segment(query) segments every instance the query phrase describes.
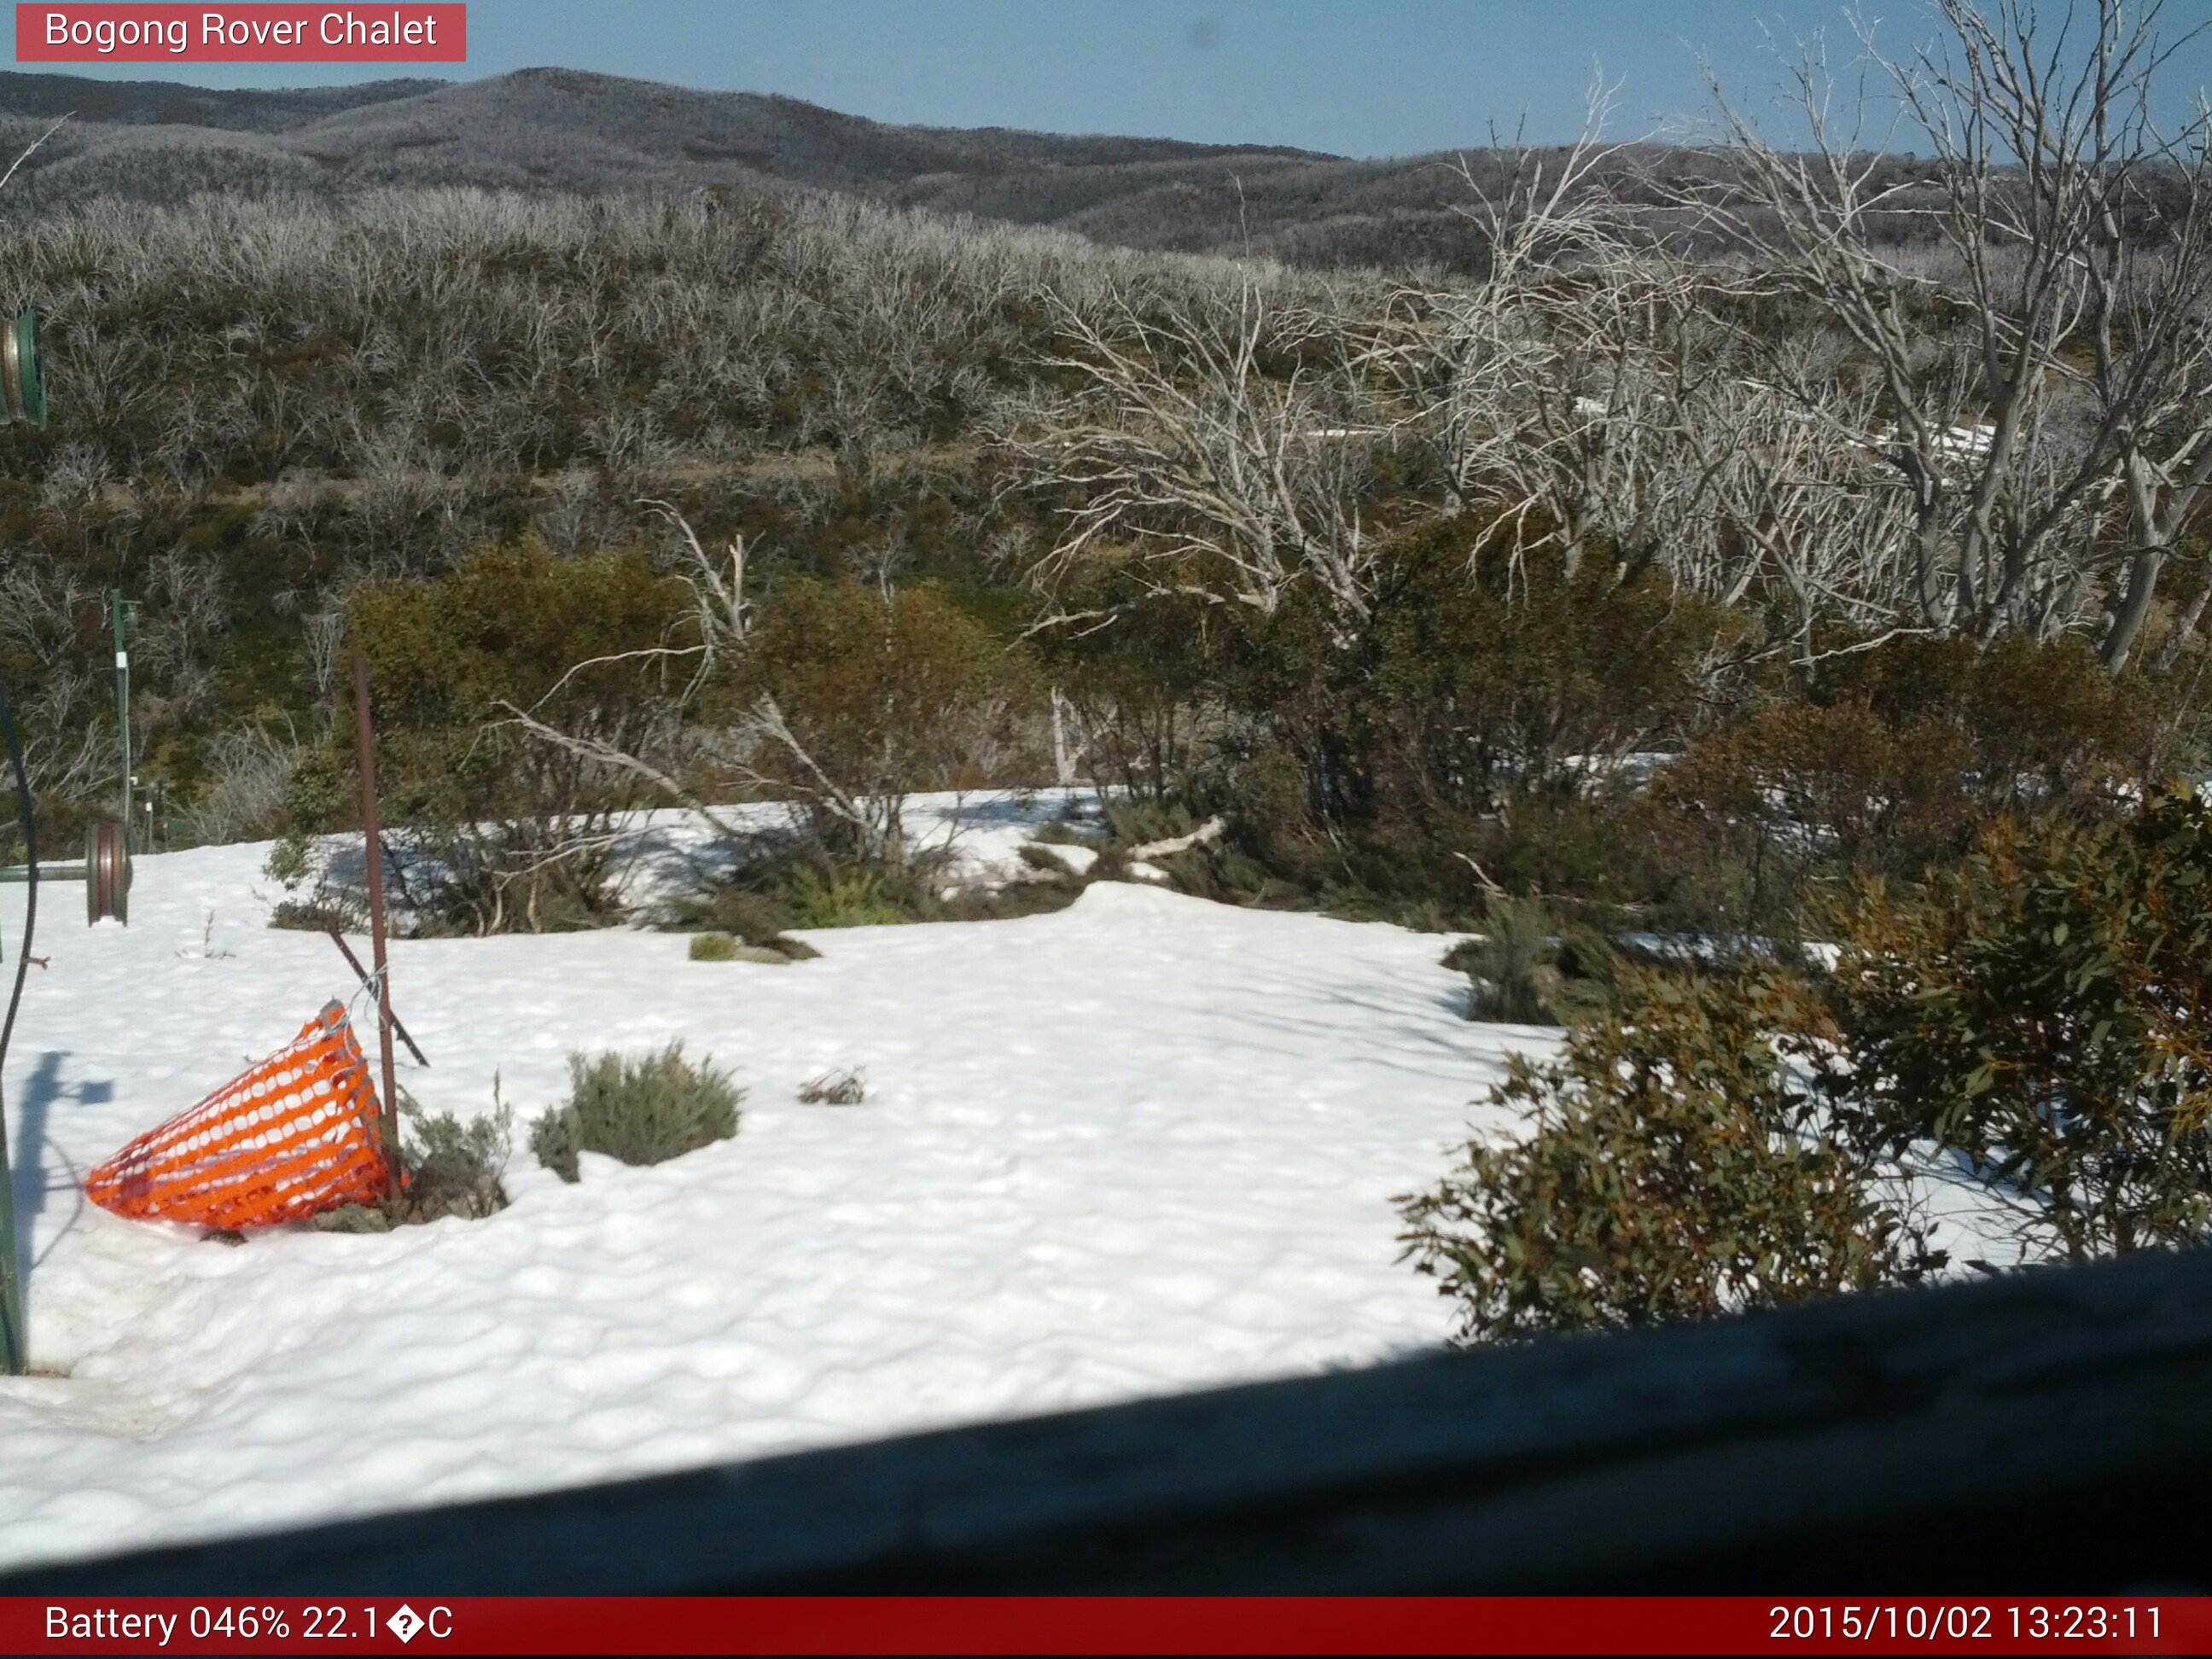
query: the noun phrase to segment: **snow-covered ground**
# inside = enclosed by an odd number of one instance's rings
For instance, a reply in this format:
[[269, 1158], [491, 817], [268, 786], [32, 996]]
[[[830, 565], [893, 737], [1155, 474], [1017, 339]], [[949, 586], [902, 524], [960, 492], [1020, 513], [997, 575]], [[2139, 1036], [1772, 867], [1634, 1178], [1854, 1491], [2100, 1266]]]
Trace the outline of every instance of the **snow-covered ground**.
[[[1070, 909], [1015, 921], [810, 932], [821, 958], [789, 966], [689, 962], [684, 935], [641, 931], [395, 943], [394, 1004], [434, 1064], [400, 1073], [423, 1105], [472, 1117], [492, 1108], [495, 1076], [518, 1119], [505, 1212], [369, 1237], [271, 1229], [228, 1249], [191, 1228], [127, 1222], [88, 1205], [86, 1170], [278, 1046], [353, 978], [327, 939], [264, 926], [278, 892], [260, 873], [265, 845], [140, 860], [128, 927], [84, 927], [79, 888], [51, 885], [5, 1085], [36, 1376], [0, 1379], [0, 1561], [19, 1562], [601, 1480], [940, 1425], [1371, 1362], [1441, 1341], [1449, 1308], [1397, 1258], [1395, 1195], [1433, 1183], [1468, 1130], [1509, 1134], [1515, 1121], [1479, 1103], [1512, 1050], [1548, 1048], [1555, 1032], [1464, 1021], [1465, 979], [1439, 965], [1448, 939], [1382, 926], [1222, 907], [1134, 883], [1093, 884]], [[748, 1091], [738, 1138], [653, 1169], [588, 1156], [575, 1187], [538, 1168], [526, 1145], [528, 1120], [565, 1095], [570, 1049], [654, 1049], [675, 1036], [731, 1068]], [[922, 799], [908, 821], [916, 840], [953, 839], [952, 880], [1018, 879], [1024, 840], [1083, 803], [1048, 795]], [[1911, 1183], [1956, 1261], [2014, 1260], [2002, 1210], [1969, 1172], [1944, 1167]], [[702, 841], [678, 817], [646, 817], [631, 899], [649, 909], [678, 886]], [[865, 1104], [801, 1105], [802, 1081], [848, 1067], [865, 1073]], [[0, 888], [7, 972], [21, 940], [22, 888]]]
[[[1092, 885], [1069, 910], [1022, 920], [810, 933], [822, 958], [787, 967], [688, 962], [684, 936], [638, 931], [397, 943], [394, 1004], [434, 1064], [401, 1075], [426, 1106], [472, 1115], [490, 1108], [495, 1073], [519, 1117], [506, 1212], [372, 1237], [276, 1229], [228, 1249], [190, 1229], [128, 1222], [88, 1206], [79, 1185], [87, 1168], [285, 1041], [352, 977], [327, 939], [263, 926], [276, 893], [251, 845], [141, 860], [129, 927], [84, 927], [77, 888], [51, 886], [6, 1085], [37, 1376], [0, 1380], [0, 1560], [21, 1561], [586, 1481], [976, 1419], [1370, 1362], [1439, 1341], [1449, 1311], [1430, 1284], [1396, 1262], [1395, 1194], [1433, 1182], [1510, 1048], [1547, 1043], [1550, 1034], [1462, 1020], [1464, 980], [1438, 964], [1446, 941], [1387, 927], [1224, 908], [1133, 883]], [[529, 1118], [564, 1095], [569, 1049], [651, 1049], [675, 1036], [731, 1067], [749, 1092], [738, 1138], [662, 1166], [633, 1170], [588, 1156], [577, 1187], [538, 1170], [524, 1144]], [[962, 802], [976, 860], [1004, 866], [1048, 807]], [[799, 1105], [798, 1085], [832, 1066], [865, 1072], [865, 1104]], [[2, 889], [0, 921], [10, 968], [21, 939], [21, 888]]]

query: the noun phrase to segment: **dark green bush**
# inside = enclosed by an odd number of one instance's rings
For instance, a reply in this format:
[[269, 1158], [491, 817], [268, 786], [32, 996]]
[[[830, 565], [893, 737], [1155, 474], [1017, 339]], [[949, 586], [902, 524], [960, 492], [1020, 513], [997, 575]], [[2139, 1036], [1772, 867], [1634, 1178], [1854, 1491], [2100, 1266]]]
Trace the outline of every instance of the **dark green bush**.
[[1540, 1066], [1518, 1055], [1491, 1102], [1528, 1115], [1526, 1138], [1506, 1144], [1469, 1143], [1460, 1164], [1435, 1190], [1401, 1200], [1406, 1254], [1458, 1304], [1458, 1337], [1468, 1341], [1707, 1317], [1880, 1285], [1913, 1282], [1943, 1262], [1920, 1231], [1875, 1195], [1867, 1160], [1814, 1133], [1811, 1099], [1792, 1082], [1772, 1032], [1819, 1032], [1819, 1014], [1793, 982], [1623, 969], [1621, 1012], [1574, 1029], [1560, 1061]]
[[750, 871], [712, 879], [677, 905], [677, 927], [729, 934], [748, 945], [763, 947], [778, 943], [786, 930], [798, 923], [794, 908], [771, 886], [748, 884], [761, 878]]
[[[1527, 1115], [1530, 1133], [1514, 1145], [1474, 1145], [1439, 1188], [1404, 1201], [1408, 1254], [1462, 1303], [1462, 1335], [1471, 1339], [1692, 1317], [1919, 1277], [1942, 1263], [1921, 1231], [1877, 1196], [1869, 1172], [1928, 1150], [1963, 1154], [2007, 1194], [2030, 1253], [2075, 1260], [2212, 1238], [2212, 805], [2192, 795], [2166, 794], [2125, 821], [2095, 812], [2002, 817], [1980, 832], [1970, 854], [1912, 884], [1864, 879], [1822, 913], [1841, 953], [1832, 974], [1816, 982], [1755, 967], [1681, 975], [1622, 965], [1614, 978], [1617, 1008], [1572, 1030], [1559, 1064], [1516, 1063], [1492, 1101]], [[1531, 985], [1536, 925], [1522, 916], [1521, 933], [1498, 948]]]
[[[924, 581], [893, 587], [793, 578], [776, 587], [762, 621], [717, 690], [726, 708], [754, 708], [770, 698], [796, 744], [764, 744], [751, 763], [765, 776], [783, 783], [808, 817], [810, 839], [827, 857], [842, 862], [902, 866], [909, 857], [897, 804], [910, 791], [981, 787], [1024, 781], [1019, 713], [1033, 696], [1025, 652], [997, 638], [942, 585]], [[856, 824], [849, 806], [855, 799], [873, 802], [872, 823]], [[848, 804], [836, 807], [823, 793], [823, 775], [836, 780]], [[868, 908], [867, 900], [831, 903], [839, 912]]]
[[1469, 1019], [1521, 1024], [1565, 1025], [1605, 1006], [1613, 974], [1613, 954], [1602, 937], [1585, 927], [1562, 928], [1541, 902], [1492, 895], [1486, 907], [1483, 936], [1456, 946], [1444, 957], [1444, 964], [1468, 974], [1471, 986], [1467, 1013]]
[[1809, 921], [1808, 902], [1860, 875], [1909, 879], [1964, 855], [1980, 827], [2002, 812], [2124, 815], [2152, 781], [2189, 756], [2200, 723], [2181, 676], [2107, 672], [2081, 640], [2002, 639], [1980, 649], [1971, 640], [1905, 638], [1831, 658], [1804, 682], [1778, 688], [1778, 699], [1708, 732], [1653, 778], [1651, 799], [1674, 887], [1704, 883], [1711, 927], [1790, 932]]
[[1966, 752], [1966, 773], [1957, 784], [1986, 808], [2016, 808], [2045, 802], [2109, 798], [2112, 785], [2152, 781], [2176, 760], [2186, 738], [2172, 720], [2177, 697], [2188, 695], [2174, 678], [2137, 670], [2117, 676], [2106, 669], [2087, 641], [2072, 635], [2045, 641], [2009, 635], [1982, 647], [1970, 638], [1899, 638], [1878, 648], [1832, 658], [1807, 689], [1816, 702], [1863, 703], [1895, 732], [1947, 726]]
[[368, 926], [365, 902], [325, 888], [305, 898], [280, 900], [271, 909], [268, 924], [273, 929], [327, 933], [334, 929], [341, 933], [362, 933]]
[[693, 934], [688, 948], [688, 959], [696, 962], [725, 962], [736, 960], [740, 945], [738, 940], [727, 933], [708, 932]]
[[1079, 830], [1062, 818], [1055, 817], [1032, 831], [1030, 840], [1042, 845], [1068, 845], [1097, 848], [1102, 840], [1101, 832], [1094, 827], [1087, 830]]
[[897, 924], [917, 919], [915, 911], [927, 908], [927, 899], [908, 892], [911, 884], [898, 872], [863, 866], [843, 866], [808, 862], [793, 866], [781, 890], [799, 927], [822, 928]]
[[538, 541], [487, 550], [434, 580], [378, 584], [356, 592], [348, 611], [349, 639], [367, 656], [377, 712], [386, 813], [404, 905], [418, 933], [551, 932], [606, 926], [619, 918], [620, 842], [610, 832], [619, 814], [653, 798], [635, 775], [515, 728], [513, 709], [608, 749], [636, 753], [668, 720], [681, 673], [652, 652], [691, 641], [686, 591], [634, 551], [594, 551], [558, 559]]
[[391, 1219], [403, 1223], [430, 1221], [447, 1215], [478, 1219], [506, 1207], [509, 1200], [501, 1179], [511, 1147], [512, 1111], [499, 1097], [495, 1082], [494, 1112], [465, 1123], [450, 1112], [429, 1114], [410, 1102], [402, 1101], [402, 1153], [408, 1180]]
[[579, 1152], [592, 1151], [636, 1165], [661, 1163], [737, 1133], [742, 1092], [712, 1063], [685, 1060], [678, 1042], [656, 1054], [630, 1060], [612, 1053], [569, 1056], [573, 1092], [567, 1104], [548, 1110], [533, 1126], [531, 1145], [540, 1163], [571, 1182], [579, 1179]]

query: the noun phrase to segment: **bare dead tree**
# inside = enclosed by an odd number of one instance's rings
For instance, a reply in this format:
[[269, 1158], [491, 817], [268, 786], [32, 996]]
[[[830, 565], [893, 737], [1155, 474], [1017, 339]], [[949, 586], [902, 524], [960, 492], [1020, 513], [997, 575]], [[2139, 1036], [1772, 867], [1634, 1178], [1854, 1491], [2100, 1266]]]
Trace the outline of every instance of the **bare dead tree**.
[[105, 598], [96, 582], [44, 547], [0, 548], [0, 651], [33, 667], [17, 691], [18, 714], [25, 736], [26, 761], [34, 790], [46, 799], [81, 799], [101, 785], [112, 766], [113, 726], [102, 721], [110, 686], [88, 645]]
[[1376, 539], [1359, 510], [1359, 492], [1373, 450], [1392, 441], [1397, 417], [1359, 367], [1361, 340], [1339, 319], [1313, 307], [1288, 305], [1247, 275], [1231, 295], [1206, 290], [1179, 298], [1117, 296], [1095, 317], [1060, 301], [1057, 321], [1071, 346], [1046, 366], [1079, 378], [1084, 392], [1070, 404], [1030, 408], [1026, 423], [1004, 438], [1026, 480], [1073, 495], [1062, 534], [1031, 574], [1047, 586], [1072, 573], [1111, 561], [1143, 574], [1146, 587], [1272, 613], [1296, 583], [1316, 586], [1344, 632], [1366, 614]]
[[1893, 507], [1869, 463], [1869, 398], [1842, 382], [1817, 406], [1792, 403], [1766, 378], [1739, 317], [1766, 295], [1756, 274], [1680, 247], [1614, 189], [1623, 156], [1595, 137], [1607, 109], [1602, 89], [1592, 98], [1587, 137], [1562, 152], [1508, 148], [1460, 171], [1490, 258], [1482, 279], [1470, 285], [1401, 289], [1375, 349], [1424, 413], [1419, 428], [1436, 448], [1454, 507], [1492, 516], [1516, 561], [1550, 547], [1571, 580], [1594, 550], [1605, 553], [1616, 581], [1656, 568], [1687, 590], [1728, 605], [1778, 602], [1796, 618], [1791, 638], [1805, 651], [1817, 620], [1892, 621]]
[[1680, 322], [1689, 292], [1674, 272], [1638, 258], [1615, 233], [1598, 176], [1615, 152], [1597, 139], [1607, 104], [1602, 88], [1594, 94], [1584, 137], [1561, 153], [1502, 146], [1486, 184], [1463, 156], [1458, 165], [1468, 198], [1459, 209], [1480, 230], [1488, 257], [1482, 279], [1467, 288], [1408, 288], [1399, 294], [1374, 352], [1422, 411], [1421, 428], [1437, 453], [1453, 508], [1500, 511], [1513, 531], [1516, 555], [1557, 544], [1571, 573], [1595, 535], [1620, 546], [1647, 541], [1654, 483], [1680, 476], [1656, 453], [1676, 422], [1652, 401], [1695, 368], [1678, 351], [1669, 375], [1653, 356], [1664, 312]]
[[[2118, 667], [2132, 652], [2174, 540], [2212, 471], [2212, 409], [2203, 399], [2206, 307], [2212, 292], [2206, 118], [2201, 112], [2178, 135], [2161, 134], [2153, 118], [2153, 89], [2179, 44], [2158, 33], [2162, 5], [2098, 0], [2049, 23], [2027, 0], [1934, 0], [1948, 39], [1903, 59], [1881, 57], [1863, 30], [1864, 64], [1929, 161], [1922, 181], [1862, 138], [1874, 106], [1864, 88], [1841, 100], [1817, 51], [1793, 66], [1792, 110], [1810, 132], [1809, 149], [1779, 149], [1715, 90], [1736, 166], [1729, 179], [1686, 197], [1790, 295], [1830, 319], [1878, 384], [1890, 418], [1880, 453], [1911, 507], [1912, 592], [1924, 626], [1977, 635], [2096, 624], [2106, 661]], [[1830, 400], [1833, 386], [1776, 363], [1771, 376], [1808, 405]], [[1910, 252], [1896, 233], [1908, 224], [1933, 232], [1933, 252]]]
[[1877, 640], [1920, 626], [1911, 599], [1911, 521], [1905, 498], [1887, 473], [1877, 438], [1878, 397], [1872, 388], [1802, 370], [1797, 381], [1826, 387], [1826, 397], [1814, 407], [1765, 380], [1736, 376], [1714, 386], [1692, 416], [1691, 444], [1707, 462], [1711, 535], [1684, 537], [1674, 572], [1692, 589], [1733, 606], [1748, 600], [1790, 621], [1783, 646], [1802, 664], [1812, 660], [1822, 623], [1842, 623], [1859, 639]]
[[744, 536], [734, 535], [726, 545], [726, 574], [723, 562], [708, 555], [689, 521], [673, 504], [662, 499], [644, 499], [638, 503], [664, 519], [680, 537], [684, 551], [678, 562], [678, 574], [690, 590], [697, 612], [701, 636], [711, 653], [715, 647], [742, 644], [747, 637], [753, 605], [745, 597], [747, 550]]

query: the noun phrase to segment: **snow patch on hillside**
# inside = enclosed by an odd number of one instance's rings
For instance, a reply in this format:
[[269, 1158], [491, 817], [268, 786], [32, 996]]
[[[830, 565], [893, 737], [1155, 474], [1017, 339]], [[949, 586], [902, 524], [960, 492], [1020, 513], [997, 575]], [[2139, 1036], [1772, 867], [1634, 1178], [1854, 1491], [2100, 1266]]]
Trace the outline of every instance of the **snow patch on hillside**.
[[[126, 1222], [86, 1203], [84, 1171], [279, 1045], [353, 977], [326, 938], [271, 929], [264, 845], [141, 860], [129, 926], [82, 927], [70, 888], [51, 889], [6, 1085], [34, 1363], [50, 1374], [0, 1381], [0, 1560], [23, 1562], [583, 1483], [944, 1425], [1370, 1363], [1441, 1342], [1451, 1309], [1398, 1258], [1395, 1195], [1434, 1184], [1468, 1133], [1512, 1134], [1518, 1119], [1480, 1103], [1514, 1051], [1547, 1051], [1557, 1032], [1465, 1021], [1466, 980], [1439, 964], [1448, 939], [1384, 926], [1218, 906], [1139, 883], [1093, 883], [1068, 909], [1020, 920], [807, 932], [821, 957], [790, 966], [689, 962], [685, 936], [641, 930], [394, 943], [394, 1003], [434, 1066], [400, 1062], [403, 1083], [427, 1108], [473, 1117], [491, 1109], [495, 1076], [519, 1116], [507, 1212], [374, 1236], [271, 1229], [226, 1249], [191, 1228]], [[575, 1187], [537, 1167], [525, 1144], [529, 1119], [564, 1096], [571, 1049], [648, 1051], [674, 1039], [731, 1068], [748, 1094], [738, 1137], [653, 1169], [586, 1155]], [[1023, 842], [1081, 797], [924, 798], [915, 817], [972, 880], [1021, 879]], [[1911, 1180], [1955, 1261], [2015, 1260], [2006, 1213], [1971, 1172], [1944, 1165]], [[641, 820], [643, 878], [677, 884], [712, 849], [681, 814]], [[864, 1105], [800, 1105], [805, 1080], [849, 1067], [867, 1076]], [[20, 948], [22, 889], [0, 888], [0, 939]]]
[[[284, 1041], [351, 976], [326, 939], [264, 927], [274, 892], [252, 845], [142, 860], [130, 927], [85, 927], [52, 888], [6, 1085], [36, 1364], [67, 1374], [0, 1380], [0, 1559], [23, 1561], [582, 1482], [922, 1428], [1370, 1362], [1440, 1341], [1449, 1309], [1396, 1258], [1395, 1195], [1432, 1181], [1509, 1050], [1548, 1043], [1547, 1032], [1467, 1024], [1437, 937], [1311, 916], [1232, 909], [1132, 883], [1093, 884], [1069, 910], [1016, 921], [811, 932], [822, 958], [791, 967], [689, 963], [683, 936], [641, 931], [396, 943], [394, 1005], [434, 1064], [401, 1075], [426, 1107], [473, 1115], [490, 1108], [495, 1073], [520, 1116], [507, 1212], [374, 1237], [273, 1230], [228, 1249], [186, 1228], [125, 1222], [84, 1202], [84, 1170]], [[749, 1092], [737, 1139], [650, 1170], [590, 1158], [574, 1188], [538, 1169], [522, 1143], [529, 1116], [563, 1096], [570, 1048], [647, 1050], [675, 1038], [730, 1066]], [[1016, 866], [1034, 808], [977, 821], [975, 862]], [[867, 1103], [838, 1110], [796, 1103], [804, 1079], [848, 1066], [866, 1072]], [[17, 947], [22, 890], [0, 890], [0, 937]]]

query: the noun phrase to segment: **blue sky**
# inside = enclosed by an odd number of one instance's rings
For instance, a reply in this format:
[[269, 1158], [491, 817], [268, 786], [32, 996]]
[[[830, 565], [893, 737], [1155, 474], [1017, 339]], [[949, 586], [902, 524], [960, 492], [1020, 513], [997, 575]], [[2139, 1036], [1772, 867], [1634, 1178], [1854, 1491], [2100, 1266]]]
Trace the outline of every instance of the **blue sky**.
[[[1838, 47], [1852, 39], [1835, 0], [470, 0], [471, 62], [426, 71], [456, 79], [550, 64], [714, 88], [777, 92], [885, 121], [1279, 143], [1363, 156], [1413, 154], [1483, 142], [1493, 125], [1510, 130], [1525, 117], [1530, 139], [1568, 138], [1580, 127], [1584, 95], [1598, 74], [1620, 82], [1614, 137], [1678, 129], [1702, 107], [1701, 53], [1738, 94], [1763, 103], [1775, 82], [1766, 33], [1785, 43], [1825, 29]], [[394, 72], [388, 65], [131, 65], [68, 71], [261, 87], [370, 79]], [[1876, 0], [1862, 8], [1899, 48], [1930, 32], [1914, 0]], [[2212, 41], [2198, 41], [2172, 78], [2184, 97], [2212, 76]], [[2202, 0], [2175, 0], [2172, 15], [2195, 21]]]

